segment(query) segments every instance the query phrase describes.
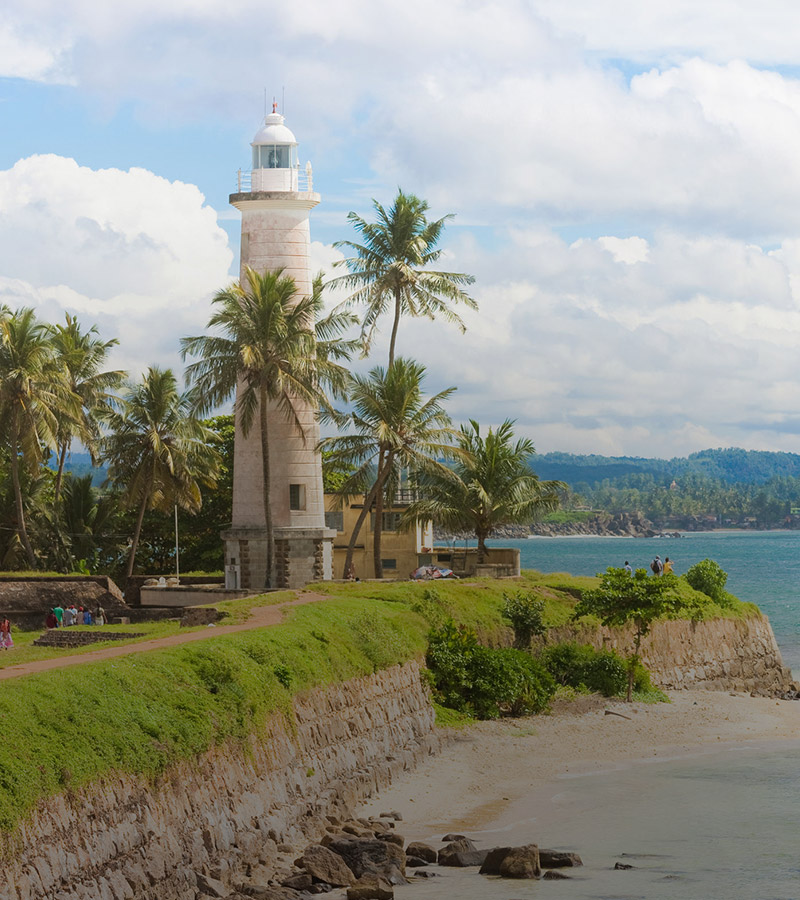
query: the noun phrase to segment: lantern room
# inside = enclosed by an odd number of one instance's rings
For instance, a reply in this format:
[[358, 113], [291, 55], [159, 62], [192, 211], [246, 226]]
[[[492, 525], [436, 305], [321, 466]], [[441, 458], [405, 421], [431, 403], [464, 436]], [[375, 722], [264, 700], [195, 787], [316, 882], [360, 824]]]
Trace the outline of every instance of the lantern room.
[[284, 117], [277, 112], [277, 104], [273, 104], [273, 112], [265, 117], [264, 122], [251, 143], [252, 151], [251, 191], [298, 191], [298, 144], [292, 131], [284, 125]]

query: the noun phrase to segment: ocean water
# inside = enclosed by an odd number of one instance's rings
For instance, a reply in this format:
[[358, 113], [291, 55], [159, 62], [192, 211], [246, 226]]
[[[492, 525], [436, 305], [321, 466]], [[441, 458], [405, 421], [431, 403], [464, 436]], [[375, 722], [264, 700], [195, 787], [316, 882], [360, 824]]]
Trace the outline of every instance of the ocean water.
[[[441, 877], [396, 890], [397, 900], [509, 900], [553, 897], [562, 900], [797, 900], [800, 896], [800, 858], [796, 849], [800, 811], [800, 740], [770, 747], [748, 745], [682, 760], [634, 763], [610, 772], [563, 778], [552, 788], [519, 801], [500, 821], [469, 835], [482, 847], [530, 843], [579, 852], [585, 866], [564, 870], [571, 880], [554, 882], [521, 882], [478, 876], [476, 868], [468, 871], [440, 869]], [[634, 866], [632, 870], [614, 871], [616, 861]], [[435, 842], [442, 838], [439, 833], [426, 836]]]
[[[396, 889], [397, 900], [519, 900], [553, 898], [564, 900], [800, 900], [800, 706], [797, 702], [798, 739], [767, 744], [749, 742], [703, 754], [671, 760], [645, 760], [586, 775], [565, 776], [516, 802], [499, 821], [485, 823], [486, 830], [469, 834], [483, 847], [537, 842], [540, 846], [577, 851], [585, 867], [569, 870], [570, 881], [518, 882], [478, 876], [476, 870], [439, 870], [443, 876]], [[770, 619], [786, 663], [800, 675], [800, 532], [718, 532], [669, 539], [593, 538], [537, 538], [493, 543], [520, 546], [522, 567], [591, 575], [629, 559], [634, 567], [647, 566], [655, 554], [674, 558], [679, 575], [702, 558], [714, 558], [729, 574], [727, 589], [741, 598], [757, 603]], [[616, 861], [635, 866], [632, 870], [614, 871]], [[424, 836], [434, 842], [442, 837], [438, 833]]]
[[744, 532], [689, 533], [678, 539], [594, 537], [573, 537], [561, 538], [535, 537], [530, 539], [490, 541], [489, 544], [520, 547], [522, 567], [548, 572], [559, 571], [579, 575], [594, 575], [611, 565], [622, 566], [626, 558], [634, 568], [647, 567], [656, 554], [674, 559], [676, 574], [683, 574], [695, 563], [706, 558], [714, 559], [728, 574], [727, 589], [741, 599], [756, 603], [769, 618], [786, 664], [800, 676], [800, 531]]

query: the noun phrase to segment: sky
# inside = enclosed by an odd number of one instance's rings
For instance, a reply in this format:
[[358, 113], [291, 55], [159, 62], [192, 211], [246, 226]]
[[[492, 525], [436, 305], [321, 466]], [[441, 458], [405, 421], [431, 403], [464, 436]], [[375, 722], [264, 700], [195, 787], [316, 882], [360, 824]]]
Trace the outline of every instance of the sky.
[[[466, 334], [443, 322], [405, 320], [397, 350], [425, 364], [429, 391], [458, 386], [447, 407], [457, 423], [472, 417], [488, 427], [510, 417], [539, 450], [666, 457], [725, 446], [800, 452], [800, 74], [796, 48], [800, 7], [794, 2], [721, 0], [333, 0], [116, 0], [6, 0], [0, 24], [0, 303], [34, 307], [51, 322], [69, 312], [120, 342], [112, 362], [136, 375], [153, 363], [181, 369], [179, 338], [204, 332], [213, 295], [238, 274], [240, 214], [227, 203], [239, 169], [249, 167], [249, 144], [274, 96], [299, 142], [301, 161], [311, 160], [322, 203], [311, 213], [312, 267], [334, 274], [335, 241], [357, 237], [346, 220], [350, 210], [370, 219], [372, 200], [388, 205], [399, 188], [428, 200], [433, 218], [453, 213], [442, 239], [442, 268], [474, 275], [478, 312], [465, 312]], [[380, 339], [360, 369], [385, 362], [387, 341]]]

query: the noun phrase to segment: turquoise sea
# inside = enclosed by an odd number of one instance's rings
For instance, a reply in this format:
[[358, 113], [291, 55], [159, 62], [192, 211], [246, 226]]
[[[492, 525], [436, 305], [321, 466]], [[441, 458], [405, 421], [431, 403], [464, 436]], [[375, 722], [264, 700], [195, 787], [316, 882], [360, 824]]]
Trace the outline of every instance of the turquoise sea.
[[[643, 761], [621, 765], [610, 771], [575, 777], [565, 776], [518, 801], [501, 822], [486, 822], [486, 831], [472, 834], [482, 847], [538, 841], [541, 845], [579, 851], [585, 867], [569, 871], [570, 882], [513, 882], [479, 877], [474, 871], [444, 870], [442, 877], [397, 890], [398, 900], [509, 900], [558, 897], [562, 900], [800, 900], [800, 857], [797, 840], [800, 829], [800, 702], [797, 702], [798, 740], [757, 744], [743, 737], [740, 745], [680, 759]], [[719, 532], [688, 535], [679, 539], [578, 538], [537, 538], [493, 543], [520, 546], [522, 567], [590, 575], [628, 560], [636, 567], [647, 566], [655, 554], [674, 558], [679, 575], [702, 558], [714, 558], [729, 574], [728, 589], [743, 599], [756, 602], [770, 618], [786, 662], [800, 675], [800, 532]], [[615, 861], [635, 866], [630, 871], [614, 871]]]

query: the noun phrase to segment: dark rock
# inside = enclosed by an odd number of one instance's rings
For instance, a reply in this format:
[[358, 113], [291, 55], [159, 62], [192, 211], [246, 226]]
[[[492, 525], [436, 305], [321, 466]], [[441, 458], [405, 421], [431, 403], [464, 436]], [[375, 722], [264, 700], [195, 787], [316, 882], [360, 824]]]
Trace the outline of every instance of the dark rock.
[[422, 842], [411, 842], [406, 849], [407, 856], [411, 856], [419, 858], [429, 863], [437, 863], [437, 851], [429, 845]]
[[578, 854], [570, 852], [557, 851], [545, 849], [540, 849], [539, 854], [541, 868], [553, 868], [582, 866], [582, 860]]
[[546, 870], [542, 876], [543, 880], [569, 880], [571, 877], [562, 872], [557, 870]]
[[269, 885], [247, 884], [238, 884], [237, 889], [239, 894], [254, 900], [297, 900], [298, 894], [293, 890], [281, 887]]
[[429, 862], [418, 857], [410, 856], [406, 855], [406, 866], [412, 868], [418, 868], [423, 867], [429, 865]]
[[474, 844], [469, 839], [463, 838], [450, 843], [438, 852], [438, 865], [453, 867], [461, 867], [482, 866], [488, 851], [476, 849]]
[[386, 841], [397, 845], [402, 848], [405, 843], [404, 837], [394, 832], [384, 832], [375, 834], [376, 839]]
[[379, 818], [386, 818], [393, 819], [397, 821], [402, 821], [403, 817], [401, 813], [397, 811], [390, 811], [388, 812], [383, 812], [379, 814]]
[[434, 872], [427, 870], [419, 870], [414, 873], [415, 877], [424, 878], [428, 878], [441, 877], [439, 873]]
[[401, 848], [394, 844], [382, 840], [350, 837], [332, 838], [327, 847], [342, 858], [358, 880], [367, 874], [381, 875], [392, 884], [405, 884], [405, 854]]
[[341, 855], [322, 845], [316, 844], [306, 848], [303, 854], [296, 862], [299, 867], [305, 870], [314, 881], [323, 882], [339, 887], [347, 887], [355, 881], [355, 876]]
[[347, 889], [347, 900], [393, 900], [394, 896], [394, 890], [392, 884], [380, 876], [373, 874], [366, 874], [353, 885]]
[[617, 861], [614, 866], [614, 870], [629, 870], [637, 868], [630, 864], [622, 863]]
[[311, 887], [313, 883], [313, 878], [311, 874], [307, 872], [303, 872], [288, 877], [280, 881], [281, 886], [294, 890], [299, 891], [305, 890]]
[[534, 843], [520, 847], [512, 848], [501, 863], [499, 873], [502, 877], [511, 878], [522, 878], [527, 879], [540, 877], [541, 872], [538, 848]]
[[497, 847], [489, 850], [483, 863], [481, 866], [479, 874], [496, 875], [500, 875], [500, 866], [505, 858], [511, 850], [511, 847]]
[[449, 833], [442, 838], [442, 842], [450, 842], [467, 839], [464, 835], [458, 834]]

